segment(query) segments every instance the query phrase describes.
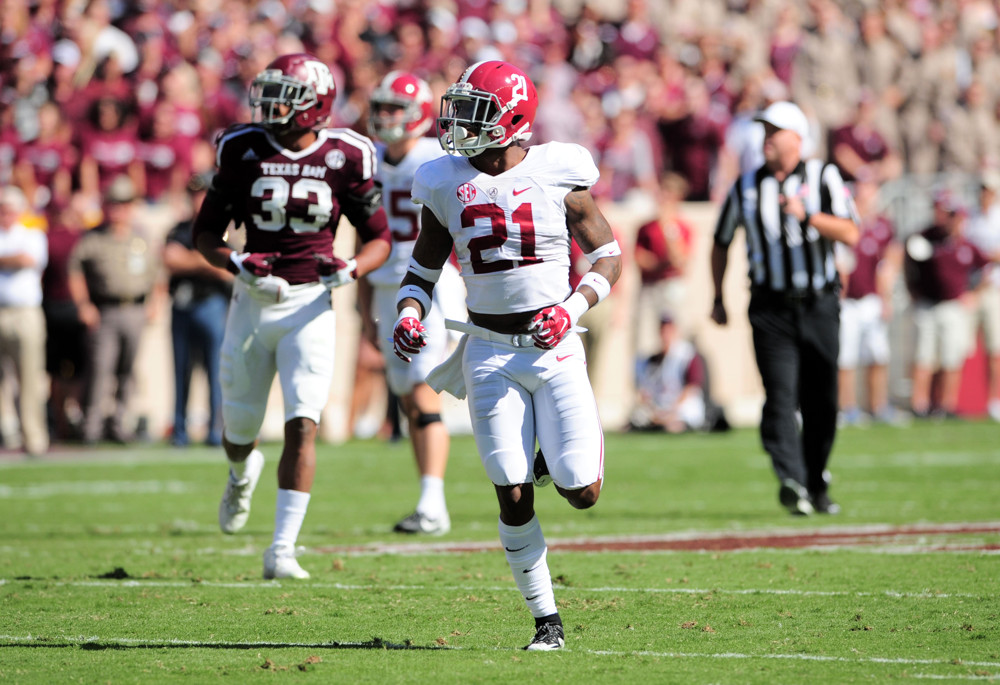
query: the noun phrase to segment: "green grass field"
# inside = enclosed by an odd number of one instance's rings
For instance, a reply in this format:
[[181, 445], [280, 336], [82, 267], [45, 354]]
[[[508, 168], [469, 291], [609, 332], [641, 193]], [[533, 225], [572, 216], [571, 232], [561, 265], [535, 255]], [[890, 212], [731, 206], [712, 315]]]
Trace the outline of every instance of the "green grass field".
[[[524, 653], [534, 628], [497, 543], [495, 499], [469, 437], [455, 438], [446, 488], [454, 530], [440, 539], [401, 538], [388, 531], [416, 502], [417, 481], [407, 445], [369, 441], [322, 447], [316, 485], [300, 543], [306, 548], [299, 561], [314, 577], [305, 582], [261, 581], [261, 553], [271, 540], [278, 445], [264, 447], [268, 463], [246, 531], [233, 537], [219, 534], [215, 516], [226, 475], [221, 449], [148, 447], [68, 452], [30, 463], [10, 454], [0, 458], [0, 680], [15, 683], [110, 682], [520, 683], [844, 683], [898, 680], [1000, 680], [1000, 428], [996, 424], [947, 422], [841, 431], [831, 465], [835, 481], [831, 492], [845, 510], [839, 517], [791, 518], [778, 507], [776, 482], [754, 431], [692, 436], [607, 435], [606, 486], [597, 507], [580, 513], [548, 489], [538, 491], [537, 510], [552, 550], [548, 558], [567, 635], [567, 650], [556, 653]], [[703, 546], [704, 538], [773, 536], [786, 540], [805, 535], [797, 542], [729, 551], [559, 550], [569, 542], [611, 543], [625, 537]], [[837, 546], [812, 546], [822, 533], [840, 536]]]

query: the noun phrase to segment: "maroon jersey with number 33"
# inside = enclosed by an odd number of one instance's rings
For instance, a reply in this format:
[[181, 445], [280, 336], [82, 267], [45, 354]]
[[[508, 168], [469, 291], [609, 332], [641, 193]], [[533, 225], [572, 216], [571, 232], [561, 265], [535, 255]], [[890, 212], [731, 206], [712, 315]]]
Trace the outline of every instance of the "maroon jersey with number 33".
[[195, 232], [207, 231], [222, 235], [231, 221], [246, 228], [245, 252], [277, 252], [281, 255], [273, 266], [273, 273], [294, 284], [318, 281], [316, 254], [332, 257], [333, 239], [342, 214], [357, 230], [362, 242], [378, 239], [389, 240], [386, 217], [374, 179], [376, 157], [374, 147], [368, 138], [347, 129], [323, 129], [317, 131], [317, 141], [299, 152], [286, 149], [262, 126], [241, 124], [229, 128], [219, 135], [217, 146], [217, 174], [195, 223]]

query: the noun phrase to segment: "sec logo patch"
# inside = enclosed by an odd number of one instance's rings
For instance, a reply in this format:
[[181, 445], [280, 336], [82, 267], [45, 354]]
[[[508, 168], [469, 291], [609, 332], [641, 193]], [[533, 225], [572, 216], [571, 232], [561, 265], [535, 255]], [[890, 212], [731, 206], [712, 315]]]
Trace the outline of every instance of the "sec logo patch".
[[463, 183], [457, 190], [457, 198], [463, 203], [467, 204], [473, 201], [477, 195], [477, 191], [474, 185], [470, 183]]
[[339, 150], [330, 150], [325, 157], [325, 164], [331, 169], [341, 169], [346, 163], [346, 157], [343, 151]]

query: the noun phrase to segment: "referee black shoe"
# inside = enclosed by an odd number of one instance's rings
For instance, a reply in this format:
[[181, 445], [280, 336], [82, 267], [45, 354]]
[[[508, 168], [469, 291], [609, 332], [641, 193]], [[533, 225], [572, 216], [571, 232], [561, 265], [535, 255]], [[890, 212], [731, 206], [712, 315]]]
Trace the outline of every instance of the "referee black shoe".
[[779, 502], [786, 508], [790, 514], [800, 516], [807, 516], [813, 514], [815, 510], [810, 500], [809, 494], [805, 487], [792, 479], [786, 479], [782, 482], [779, 492]]
[[828, 493], [824, 491], [820, 493], [814, 493], [810, 495], [810, 501], [815, 511], [822, 514], [835, 515], [840, 513], [841, 509], [840, 505], [830, 499]]

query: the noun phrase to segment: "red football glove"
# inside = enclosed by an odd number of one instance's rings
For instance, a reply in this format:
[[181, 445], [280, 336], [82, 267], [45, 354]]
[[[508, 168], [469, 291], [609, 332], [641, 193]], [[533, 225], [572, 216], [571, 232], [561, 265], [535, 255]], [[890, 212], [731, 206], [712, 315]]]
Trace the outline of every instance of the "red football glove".
[[573, 326], [569, 313], [559, 304], [543, 309], [534, 316], [528, 330], [531, 332], [535, 346], [542, 349], [553, 349], [560, 343]]
[[255, 253], [237, 253], [233, 251], [230, 256], [230, 261], [227, 265], [227, 269], [249, 285], [253, 285], [257, 278], [265, 277], [271, 274], [274, 262], [280, 257], [281, 252]]
[[406, 362], [412, 361], [410, 355], [418, 354], [427, 343], [425, 328], [419, 320], [404, 309], [396, 323], [393, 333], [393, 350], [397, 357]]

